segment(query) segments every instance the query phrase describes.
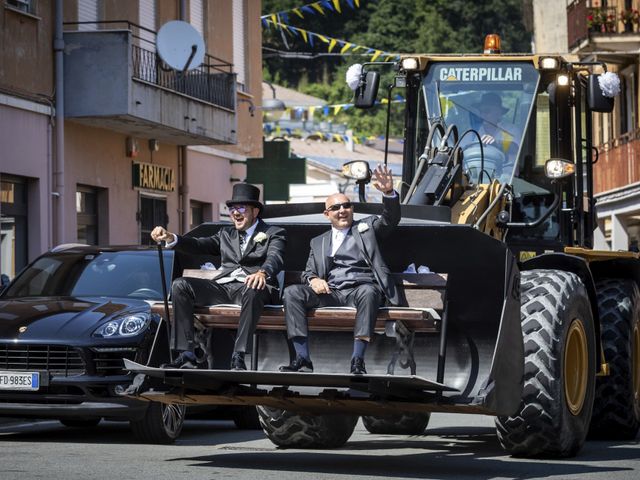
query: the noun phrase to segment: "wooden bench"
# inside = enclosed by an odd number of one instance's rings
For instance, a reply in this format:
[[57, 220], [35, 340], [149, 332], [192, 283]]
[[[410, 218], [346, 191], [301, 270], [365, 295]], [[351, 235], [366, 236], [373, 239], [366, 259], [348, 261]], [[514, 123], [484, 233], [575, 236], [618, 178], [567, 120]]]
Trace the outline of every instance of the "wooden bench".
[[[446, 274], [403, 274], [392, 274], [397, 285], [404, 289], [409, 307], [380, 307], [375, 329], [378, 333], [387, 331], [391, 322], [400, 321], [411, 332], [439, 332], [447, 278]], [[352, 331], [355, 323], [355, 308], [327, 307], [310, 310], [307, 315], [310, 331]], [[241, 307], [228, 305], [214, 305], [195, 308], [196, 320], [206, 328], [223, 329], [236, 329]], [[257, 330], [286, 330], [283, 307], [279, 305], [265, 306], [258, 324]], [[207, 270], [185, 269], [182, 276], [201, 278], [213, 278], [217, 275], [216, 271]], [[300, 272], [288, 271], [284, 273], [284, 287], [300, 282]], [[151, 308], [156, 313], [164, 315], [164, 304], [158, 303]]]

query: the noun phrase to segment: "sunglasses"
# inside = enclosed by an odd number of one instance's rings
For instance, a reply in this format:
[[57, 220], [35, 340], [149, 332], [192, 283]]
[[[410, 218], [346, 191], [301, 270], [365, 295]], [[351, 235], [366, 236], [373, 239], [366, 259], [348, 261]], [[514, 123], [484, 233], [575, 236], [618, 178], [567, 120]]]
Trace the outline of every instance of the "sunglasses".
[[245, 205], [232, 205], [228, 207], [229, 212], [232, 214], [236, 212], [243, 214], [246, 212], [249, 207]]
[[342, 203], [338, 203], [330, 206], [325, 210], [335, 212], [340, 210], [340, 208], [344, 208], [346, 210], [351, 209], [354, 205], [350, 202], [346, 202]]

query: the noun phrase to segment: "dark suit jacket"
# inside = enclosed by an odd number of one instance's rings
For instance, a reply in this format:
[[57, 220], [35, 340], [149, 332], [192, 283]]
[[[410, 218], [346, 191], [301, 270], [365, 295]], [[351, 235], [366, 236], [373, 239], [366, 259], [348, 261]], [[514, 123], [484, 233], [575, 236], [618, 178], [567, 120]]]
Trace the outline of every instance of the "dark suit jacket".
[[[401, 220], [401, 211], [399, 197], [396, 192], [396, 197], [383, 197], [384, 208], [381, 216], [370, 216], [358, 221], [354, 221], [351, 227], [351, 233], [365, 258], [371, 268], [378, 283], [383, 290], [390, 304], [399, 306], [407, 304], [404, 291], [396, 286], [390, 275], [390, 271], [383, 259], [378, 243], [378, 239], [388, 235]], [[310, 252], [305, 270], [302, 275], [303, 282], [307, 283], [310, 279], [317, 277], [327, 280], [328, 274], [328, 258], [331, 252], [331, 229], [329, 231], [311, 240]]]
[[[278, 287], [277, 275], [282, 269], [286, 241], [285, 232], [281, 227], [270, 226], [260, 219], [243, 255], [240, 250], [239, 233], [234, 227], [224, 227], [211, 237], [205, 237], [197, 238], [178, 236], [178, 242], [174, 247], [177, 251], [189, 254], [208, 254], [221, 257], [221, 273], [215, 278], [227, 276], [240, 266], [248, 274], [254, 273], [261, 269], [267, 273], [267, 283], [270, 288]], [[256, 242], [255, 238], [261, 231], [268, 237], [260, 242]]]

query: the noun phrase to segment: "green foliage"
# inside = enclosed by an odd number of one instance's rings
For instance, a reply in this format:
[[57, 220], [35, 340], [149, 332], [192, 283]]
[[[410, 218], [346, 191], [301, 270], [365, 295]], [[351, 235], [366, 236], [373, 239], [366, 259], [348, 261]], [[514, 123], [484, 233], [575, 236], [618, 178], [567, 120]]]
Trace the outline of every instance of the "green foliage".
[[[289, 24], [313, 32], [383, 51], [401, 53], [478, 53], [482, 51], [485, 34], [500, 33], [503, 52], [530, 52], [530, 34], [526, 32], [522, 19], [522, 0], [393, 0], [360, 0], [361, 7], [353, 10], [342, 0], [342, 14], [306, 15], [304, 20], [291, 12], [288, 18]], [[354, 94], [346, 85], [345, 74], [349, 65], [370, 60], [370, 56], [353, 55], [349, 56], [327, 55], [327, 45], [317, 41], [313, 48], [301, 39], [287, 35], [273, 28], [263, 28], [264, 62], [264, 78], [323, 99], [330, 104], [350, 103]], [[385, 130], [386, 105], [364, 111], [352, 108], [338, 115], [336, 121], [347, 122], [357, 135], [383, 135]], [[262, 0], [263, 15], [306, 5], [312, 0]], [[393, 104], [392, 135], [400, 135], [402, 105]], [[273, 54], [273, 50], [310, 53], [310, 58], [286, 58]], [[386, 74], [381, 83], [380, 98], [384, 97], [392, 75]], [[393, 92], [404, 95], [402, 89]]]

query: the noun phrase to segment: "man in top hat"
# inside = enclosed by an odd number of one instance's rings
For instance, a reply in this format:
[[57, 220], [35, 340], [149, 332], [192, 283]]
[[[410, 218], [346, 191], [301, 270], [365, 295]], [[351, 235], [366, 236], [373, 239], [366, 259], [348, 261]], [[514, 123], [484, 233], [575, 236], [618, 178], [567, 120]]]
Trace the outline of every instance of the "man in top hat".
[[165, 241], [167, 247], [173, 247], [176, 251], [191, 254], [208, 254], [221, 257], [220, 273], [213, 280], [182, 277], [172, 282], [171, 293], [174, 312], [173, 344], [178, 357], [166, 366], [173, 368], [195, 368], [193, 311], [195, 306], [225, 303], [233, 303], [241, 306], [238, 329], [231, 361], [231, 370], [246, 370], [244, 356], [264, 305], [278, 296], [277, 275], [282, 268], [286, 240], [284, 229], [266, 224], [259, 217], [263, 205], [259, 200], [259, 188], [246, 183], [234, 184], [232, 198], [226, 202], [234, 227], [224, 227], [211, 237], [193, 238], [176, 235], [159, 226], [153, 229], [151, 236], [155, 242]]
[[331, 194], [326, 201], [324, 214], [333, 226], [329, 231], [312, 239], [306, 268], [302, 275], [303, 284], [290, 286], [285, 289], [283, 300], [288, 334], [297, 355], [290, 364], [279, 367], [282, 372], [313, 372], [313, 365], [310, 358], [308, 342], [308, 327], [306, 313], [308, 309], [327, 306], [353, 306], [357, 308], [354, 332], [354, 342], [350, 370], [351, 374], [365, 374], [365, 351], [373, 335], [379, 307], [387, 301], [394, 305], [406, 305], [405, 293], [397, 288], [390, 275], [390, 271], [383, 259], [378, 241], [389, 234], [399, 222], [401, 217], [401, 208], [398, 194], [394, 191], [392, 173], [384, 166], [379, 166], [373, 173], [373, 186], [383, 193], [383, 211], [380, 217], [370, 216], [358, 221], [353, 219], [353, 205], [347, 196], [341, 193]]

